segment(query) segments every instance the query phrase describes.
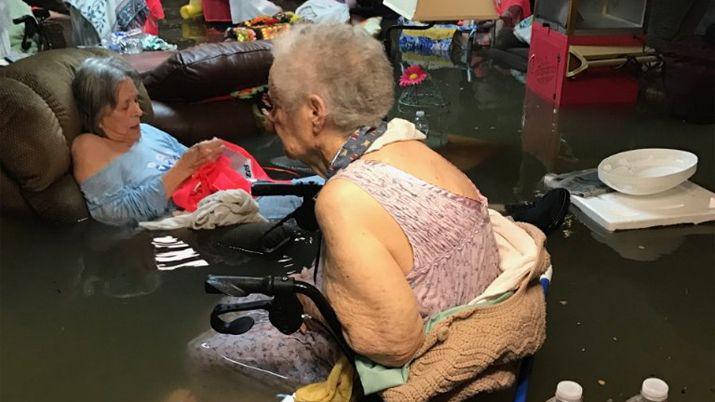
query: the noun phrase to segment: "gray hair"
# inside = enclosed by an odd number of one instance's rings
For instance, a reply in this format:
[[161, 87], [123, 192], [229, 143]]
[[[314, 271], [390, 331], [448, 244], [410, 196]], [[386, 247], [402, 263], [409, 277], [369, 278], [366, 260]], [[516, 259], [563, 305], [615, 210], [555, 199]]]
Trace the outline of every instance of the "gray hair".
[[100, 126], [101, 119], [108, 108], [112, 109], [116, 107], [117, 101], [116, 97], [119, 84], [126, 79], [131, 79], [139, 90], [141, 83], [139, 75], [126, 61], [117, 57], [93, 57], [84, 60], [77, 70], [72, 83], [73, 93], [83, 126], [91, 132], [100, 135], [105, 135]]
[[394, 83], [392, 67], [385, 54], [382, 44], [370, 36], [361, 28], [348, 26], [347, 24], [300, 24], [295, 26], [288, 32], [275, 39], [273, 48], [274, 66], [281, 67], [272, 74], [281, 77], [277, 86], [278, 95], [288, 109], [294, 108], [301, 101], [305, 100], [310, 93], [317, 93], [326, 100], [328, 111], [328, 121], [340, 130], [352, 131], [362, 126], [377, 124], [390, 110], [394, 101]]

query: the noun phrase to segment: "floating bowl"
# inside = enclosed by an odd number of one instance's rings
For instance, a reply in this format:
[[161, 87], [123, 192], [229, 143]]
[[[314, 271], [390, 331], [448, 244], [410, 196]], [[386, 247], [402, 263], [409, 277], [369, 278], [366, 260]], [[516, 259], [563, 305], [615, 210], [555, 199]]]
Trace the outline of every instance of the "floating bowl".
[[622, 152], [608, 157], [601, 162], [598, 167], [598, 175], [600, 180], [610, 187], [619, 192], [631, 195], [647, 195], [659, 193], [675, 187], [687, 180], [696, 172], [698, 160], [697, 156], [689, 152], [679, 150], [653, 148]]

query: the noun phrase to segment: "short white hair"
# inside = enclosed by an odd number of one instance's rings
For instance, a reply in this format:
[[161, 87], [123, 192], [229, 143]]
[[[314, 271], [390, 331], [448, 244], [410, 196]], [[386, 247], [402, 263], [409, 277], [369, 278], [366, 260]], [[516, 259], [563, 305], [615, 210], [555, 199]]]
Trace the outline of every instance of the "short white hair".
[[337, 128], [346, 131], [352, 131], [362, 126], [375, 125], [388, 114], [394, 102], [394, 81], [392, 67], [386, 56], [382, 44], [367, 34], [364, 29], [343, 24], [301, 24], [293, 26], [290, 31], [276, 38], [273, 48], [274, 64], [281, 68], [273, 71], [274, 81], [280, 99], [290, 110], [313, 93], [320, 95], [326, 102], [328, 110], [328, 121]]

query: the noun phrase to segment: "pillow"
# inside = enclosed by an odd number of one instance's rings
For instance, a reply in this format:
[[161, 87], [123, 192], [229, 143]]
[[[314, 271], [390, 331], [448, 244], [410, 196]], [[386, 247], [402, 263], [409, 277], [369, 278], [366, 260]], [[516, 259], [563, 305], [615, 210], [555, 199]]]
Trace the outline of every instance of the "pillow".
[[166, 101], [185, 101], [194, 102], [228, 94], [239, 89], [267, 84], [269, 70], [272, 63], [271, 44], [265, 41], [255, 41], [253, 42], [226, 42], [202, 44], [177, 52], [153, 70], [144, 76], [144, 83], [153, 100]]

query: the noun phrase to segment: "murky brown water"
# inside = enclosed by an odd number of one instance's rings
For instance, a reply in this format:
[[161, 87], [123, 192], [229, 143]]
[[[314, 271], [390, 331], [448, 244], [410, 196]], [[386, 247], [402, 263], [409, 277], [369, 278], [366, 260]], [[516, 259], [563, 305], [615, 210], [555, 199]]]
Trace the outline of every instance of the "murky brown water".
[[[92, 225], [56, 228], [32, 220], [3, 217], [0, 229], [0, 400], [10, 402], [63, 401], [162, 401], [170, 392], [196, 384], [186, 373], [185, 344], [208, 328], [208, 313], [218, 298], [204, 294], [203, 282], [207, 274], [247, 274], [285, 272], [285, 263], [213, 250], [211, 234], [180, 231], [172, 234], [194, 246], [213, 265], [157, 272], [150, 233], [120, 234]], [[548, 238], [555, 271], [548, 306], [548, 341], [537, 356], [528, 400], [536, 402], [546, 400], [559, 380], [568, 378], [582, 382], [588, 401], [622, 400], [637, 391], [641, 380], [650, 375], [660, 376], [671, 384], [671, 401], [714, 401], [715, 393], [715, 224], [608, 233], [576, 212], [564, 230]], [[691, 181], [715, 190], [715, 137], [712, 125], [691, 125], [670, 117], [657, 107], [643, 103], [634, 108], [579, 108], [556, 111], [537, 99], [524, 100], [524, 86], [506, 74], [490, 68], [487, 76], [469, 83], [461, 69], [433, 70], [432, 78], [450, 104], [445, 114], [430, 116], [432, 129], [450, 137], [442, 152], [468, 174], [493, 204], [532, 199], [543, 173], [592, 168], [604, 157], [620, 151], [643, 147], [669, 147], [693, 151], [700, 159], [698, 171]], [[258, 138], [245, 145], [264, 160], [280, 153], [279, 143], [270, 138]], [[247, 384], [235, 383], [246, 401], [276, 400], [273, 392], [249, 390]], [[313, 252], [309, 244], [296, 244], [293, 249], [298, 265], [308, 263]], [[488, 396], [483, 400], [510, 401], [510, 392]]]

